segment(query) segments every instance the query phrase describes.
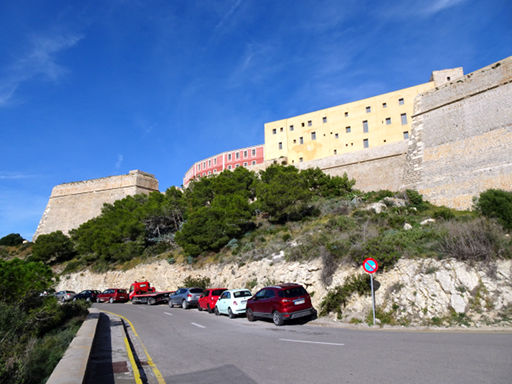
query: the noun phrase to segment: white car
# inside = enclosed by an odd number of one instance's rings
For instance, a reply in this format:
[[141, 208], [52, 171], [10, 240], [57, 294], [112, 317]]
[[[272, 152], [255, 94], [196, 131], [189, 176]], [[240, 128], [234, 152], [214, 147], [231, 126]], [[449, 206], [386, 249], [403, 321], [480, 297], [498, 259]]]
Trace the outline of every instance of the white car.
[[234, 318], [235, 316], [245, 314], [246, 310], [246, 305], [248, 300], [253, 294], [247, 289], [231, 289], [223, 292], [216, 303], [214, 311], [216, 315], [225, 314], [229, 316], [230, 318]]

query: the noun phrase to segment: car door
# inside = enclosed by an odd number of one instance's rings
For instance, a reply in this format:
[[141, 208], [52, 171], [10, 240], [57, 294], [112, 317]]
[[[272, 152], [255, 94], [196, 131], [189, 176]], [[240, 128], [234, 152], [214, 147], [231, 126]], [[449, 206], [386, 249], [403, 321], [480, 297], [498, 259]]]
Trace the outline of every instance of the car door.
[[254, 301], [252, 303], [252, 309], [254, 313], [258, 316], [262, 316], [263, 310], [264, 302], [267, 289], [262, 289], [256, 293], [254, 297]]
[[227, 308], [229, 304], [230, 292], [223, 292], [216, 304], [219, 312], [222, 313], [227, 313]]

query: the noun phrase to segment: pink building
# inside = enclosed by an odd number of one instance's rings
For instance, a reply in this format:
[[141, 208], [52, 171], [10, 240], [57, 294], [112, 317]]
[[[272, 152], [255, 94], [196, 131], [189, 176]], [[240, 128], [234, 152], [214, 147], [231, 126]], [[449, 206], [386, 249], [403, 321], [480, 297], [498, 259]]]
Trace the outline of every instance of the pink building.
[[264, 144], [221, 153], [195, 163], [187, 172], [183, 180], [183, 186], [187, 187], [191, 180], [198, 177], [202, 177], [217, 174], [227, 169], [231, 170], [241, 166], [249, 168], [252, 166], [263, 163], [264, 159]]

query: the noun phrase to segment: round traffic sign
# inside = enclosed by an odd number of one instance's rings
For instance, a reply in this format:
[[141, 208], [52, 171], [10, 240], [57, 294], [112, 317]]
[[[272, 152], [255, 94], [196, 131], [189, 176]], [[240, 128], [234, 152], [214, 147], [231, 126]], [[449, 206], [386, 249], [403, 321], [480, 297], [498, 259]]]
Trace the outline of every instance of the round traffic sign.
[[378, 264], [376, 260], [372, 258], [368, 258], [363, 261], [363, 267], [366, 272], [371, 274], [376, 272], [378, 269]]

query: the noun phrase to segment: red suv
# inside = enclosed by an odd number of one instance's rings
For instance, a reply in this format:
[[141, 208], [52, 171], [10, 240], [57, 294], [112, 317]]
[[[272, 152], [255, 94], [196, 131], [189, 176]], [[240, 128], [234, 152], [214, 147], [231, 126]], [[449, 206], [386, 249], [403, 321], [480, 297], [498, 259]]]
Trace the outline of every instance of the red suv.
[[258, 291], [253, 297], [248, 300], [246, 314], [248, 320], [253, 321], [259, 317], [264, 317], [271, 318], [275, 325], [279, 326], [283, 324], [285, 320], [307, 317], [311, 319], [316, 318], [317, 313], [312, 305], [310, 297], [304, 287], [299, 284], [291, 283], [266, 287]]
[[206, 310], [210, 313], [212, 313], [218, 300], [220, 296], [227, 288], [211, 288], [209, 289], [205, 289], [198, 302], [198, 309], [201, 311]]
[[108, 289], [103, 292], [102, 293], [97, 295], [97, 301], [100, 302], [108, 302], [112, 303], [117, 302], [126, 302], [129, 300], [129, 296], [126, 290], [124, 289]]

